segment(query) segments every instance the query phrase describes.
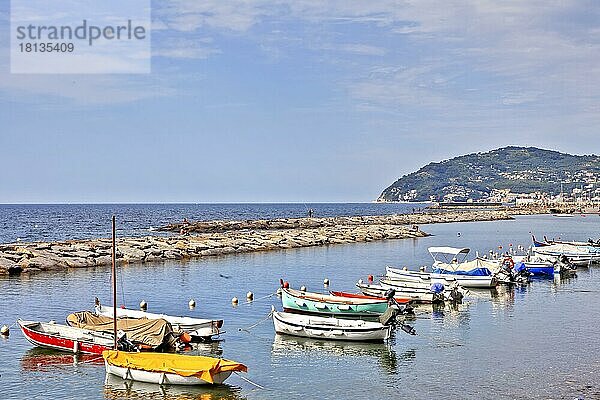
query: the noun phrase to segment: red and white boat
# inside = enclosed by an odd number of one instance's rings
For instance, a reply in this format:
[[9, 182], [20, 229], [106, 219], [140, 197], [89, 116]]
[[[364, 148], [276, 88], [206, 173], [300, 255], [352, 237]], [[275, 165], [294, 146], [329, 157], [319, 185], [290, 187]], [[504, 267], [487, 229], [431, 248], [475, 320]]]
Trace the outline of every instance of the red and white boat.
[[96, 354], [101, 355], [104, 350], [112, 349], [114, 341], [112, 335], [54, 323], [47, 323], [36, 321], [27, 321], [19, 319], [17, 322], [26, 339], [36, 346], [75, 353], [92, 354]]

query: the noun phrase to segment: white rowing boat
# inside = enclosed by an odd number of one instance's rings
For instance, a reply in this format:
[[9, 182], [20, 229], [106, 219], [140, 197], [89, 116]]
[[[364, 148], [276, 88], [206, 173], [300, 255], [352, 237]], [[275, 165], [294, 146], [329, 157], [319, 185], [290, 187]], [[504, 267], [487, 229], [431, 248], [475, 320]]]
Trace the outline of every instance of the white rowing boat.
[[387, 340], [390, 336], [392, 327], [388, 325], [384, 325], [378, 322], [371, 322], [358, 319], [358, 320], [343, 319], [331, 317], [321, 317], [315, 316], [273, 311], [272, 316], [276, 333], [316, 339], [342, 340], [349, 341], [382, 341]]

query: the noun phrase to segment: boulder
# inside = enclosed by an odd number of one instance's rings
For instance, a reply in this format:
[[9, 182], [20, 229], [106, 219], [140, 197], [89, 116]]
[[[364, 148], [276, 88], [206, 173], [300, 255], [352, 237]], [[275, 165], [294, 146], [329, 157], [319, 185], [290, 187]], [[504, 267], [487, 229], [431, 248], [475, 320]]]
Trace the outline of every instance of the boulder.
[[112, 256], [110, 255], [103, 255], [95, 258], [95, 262], [94, 264], [99, 266], [104, 265], [111, 265], [112, 263]]
[[0, 258], [0, 275], [8, 275], [17, 274], [21, 272], [22, 270], [22, 266], [16, 263], [12, 260], [10, 260], [6, 258]]
[[71, 257], [67, 258], [66, 257], [64, 261], [69, 268], [80, 268], [93, 266], [96, 264], [92, 261], [90, 262], [87, 258]]
[[178, 260], [183, 258], [183, 257], [180, 251], [176, 250], [168, 250], [164, 252], [164, 258], [169, 259], [174, 259]]

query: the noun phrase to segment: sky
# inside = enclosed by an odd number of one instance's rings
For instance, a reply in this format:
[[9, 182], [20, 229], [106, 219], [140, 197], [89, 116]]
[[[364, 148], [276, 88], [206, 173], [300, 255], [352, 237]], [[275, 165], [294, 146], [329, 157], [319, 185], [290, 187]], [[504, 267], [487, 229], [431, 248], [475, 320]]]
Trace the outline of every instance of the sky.
[[168, 0], [152, 2], [152, 61], [150, 74], [10, 74], [10, 2], [0, 1], [0, 73], [0, 203], [204, 202], [335, 202], [372, 201], [394, 180], [433, 161], [510, 145], [539, 147], [577, 154], [600, 154], [600, 3], [593, 1], [450, 1]]

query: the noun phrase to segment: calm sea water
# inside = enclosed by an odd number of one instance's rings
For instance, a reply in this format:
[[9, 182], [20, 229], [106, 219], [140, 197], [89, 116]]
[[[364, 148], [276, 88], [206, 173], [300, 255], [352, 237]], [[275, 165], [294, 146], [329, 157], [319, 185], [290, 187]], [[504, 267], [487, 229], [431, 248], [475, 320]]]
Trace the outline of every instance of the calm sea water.
[[[561, 218], [549, 216], [529, 216], [510, 221], [442, 224], [422, 227], [435, 236], [411, 240], [395, 240], [238, 255], [189, 261], [127, 266], [121, 269], [119, 302], [135, 308], [142, 298], [148, 301], [150, 311], [224, 318], [227, 332], [221, 343], [197, 349], [197, 353], [218, 355], [248, 364], [248, 378], [266, 388], [261, 390], [234, 375], [220, 388], [166, 388], [136, 383], [129, 387], [116, 377], [106, 384], [103, 365], [71, 355], [36, 350], [14, 326], [10, 338], [0, 340], [0, 382], [3, 398], [104, 399], [338, 399], [342, 398], [471, 399], [600, 399], [598, 344], [600, 335], [597, 322], [600, 316], [600, 268], [581, 269], [577, 277], [567, 280], [537, 280], [527, 287], [476, 291], [458, 308], [419, 307], [418, 316], [412, 323], [419, 335], [411, 337], [399, 331], [389, 344], [353, 344], [275, 336], [271, 320], [247, 331], [243, 329], [265, 318], [272, 304], [280, 308], [280, 300], [272, 295], [281, 276], [297, 287], [304, 284], [313, 291], [323, 291], [323, 278], [331, 279], [331, 289], [352, 290], [357, 279], [383, 272], [386, 265], [421, 265], [430, 263], [427, 247], [434, 245], [466, 246], [480, 252], [530, 242], [529, 232], [571, 239], [583, 239], [600, 236], [600, 216]], [[24, 277], [0, 278], [0, 324], [11, 324], [18, 318], [63, 321], [68, 312], [91, 308], [95, 295], [107, 303], [110, 298], [110, 273], [106, 267]], [[245, 298], [247, 290], [255, 292], [256, 302], [231, 307], [231, 297]], [[192, 312], [186, 307], [191, 297], [199, 304]]]
[[113, 214], [119, 217], [117, 234], [121, 236], [140, 236], [155, 234], [151, 229], [175, 222], [180, 222], [185, 218], [191, 221], [198, 220], [291, 218], [306, 217], [309, 209], [313, 209], [315, 217], [366, 215], [383, 215], [408, 212], [426, 206], [426, 204], [378, 203], [302, 203], [268, 204], [255, 204], [76, 204], [20, 205], [0, 204], [0, 243], [11, 243], [18, 240], [27, 241], [49, 241], [106, 237], [111, 236], [110, 218]]

